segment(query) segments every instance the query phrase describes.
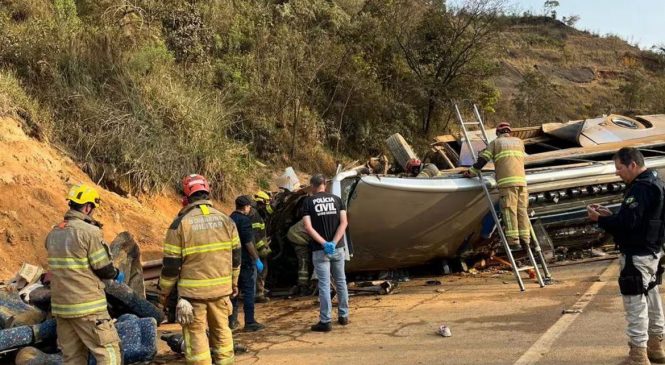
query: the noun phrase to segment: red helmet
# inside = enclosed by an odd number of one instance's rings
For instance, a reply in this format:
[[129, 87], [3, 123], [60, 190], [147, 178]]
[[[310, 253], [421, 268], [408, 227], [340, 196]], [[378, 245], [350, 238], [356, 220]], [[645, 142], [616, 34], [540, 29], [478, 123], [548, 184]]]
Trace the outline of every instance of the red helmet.
[[511, 128], [510, 124], [507, 122], [502, 122], [497, 125], [496, 130], [497, 132], [502, 131], [512, 132]]
[[419, 171], [421, 164], [422, 164], [420, 160], [416, 158], [412, 158], [414, 159], [411, 159], [407, 162], [406, 167], [407, 172], [417, 174]]
[[208, 193], [210, 192], [209, 184], [205, 177], [197, 174], [192, 174], [185, 177], [182, 182], [184, 195], [188, 197], [194, 193], [200, 191], [204, 191]]

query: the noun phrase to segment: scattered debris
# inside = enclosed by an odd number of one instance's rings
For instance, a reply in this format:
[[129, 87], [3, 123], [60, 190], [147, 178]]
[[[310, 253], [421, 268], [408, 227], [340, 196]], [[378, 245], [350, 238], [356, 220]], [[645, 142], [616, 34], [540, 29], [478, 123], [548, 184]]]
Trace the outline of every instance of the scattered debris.
[[111, 252], [113, 256], [113, 262], [115, 267], [122, 271], [125, 275], [127, 285], [140, 297], [146, 299], [143, 269], [141, 261], [141, 252], [139, 246], [127, 231], [118, 234], [111, 244]]
[[[0, 355], [16, 352], [16, 365], [51, 364], [63, 364], [62, 354], [57, 351], [56, 320], [51, 318], [50, 310], [51, 304], [50, 272], [44, 273], [44, 269], [38, 266], [24, 263], [13, 279], [7, 284], [0, 284]], [[117, 319], [116, 326], [121, 342], [124, 363], [142, 362], [151, 360], [157, 352], [157, 324], [163, 321], [163, 312], [145, 298], [139, 247], [129, 233], [122, 232], [113, 242], [110, 250], [116, 254], [116, 264], [126, 275], [134, 289], [125, 284], [110, 280], [104, 281], [109, 314]]]
[[9, 290], [17, 291], [37, 282], [40, 278], [44, 272], [43, 268], [39, 266], [23, 263], [21, 267], [13, 279], [9, 283], [7, 286]]
[[580, 309], [564, 309], [563, 311], [562, 309], [562, 314], [577, 314], [582, 313], [582, 310]]
[[451, 337], [452, 335], [450, 328], [446, 325], [444, 324], [440, 326], [439, 327], [437, 333], [443, 337]]
[[437, 280], [429, 280], [425, 282], [425, 285], [432, 286], [437, 286], [442, 284], [441, 281]]
[[367, 294], [384, 295], [391, 294], [398, 285], [398, 282], [392, 281], [384, 280], [386, 281], [373, 281], [365, 282], [351, 283], [354, 285], [349, 285], [348, 289], [350, 293], [361, 294]]
[[[183, 335], [180, 333], [165, 333], [161, 335], [160, 339], [166, 342], [170, 349], [174, 352], [180, 354], [184, 353], [184, 344]], [[234, 354], [236, 355], [248, 352], [248, 348], [242, 344], [238, 343], [234, 340]]]

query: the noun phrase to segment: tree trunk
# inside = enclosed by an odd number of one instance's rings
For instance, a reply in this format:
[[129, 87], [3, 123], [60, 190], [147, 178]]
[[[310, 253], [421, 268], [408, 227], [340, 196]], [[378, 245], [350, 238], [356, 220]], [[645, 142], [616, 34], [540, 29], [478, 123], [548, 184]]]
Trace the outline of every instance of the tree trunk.
[[436, 102], [434, 98], [433, 92], [429, 92], [428, 100], [428, 104], [426, 114], [424, 118], [423, 125], [423, 132], [428, 134], [431, 122], [431, 121], [433, 114], [436, 105], [435, 104]]

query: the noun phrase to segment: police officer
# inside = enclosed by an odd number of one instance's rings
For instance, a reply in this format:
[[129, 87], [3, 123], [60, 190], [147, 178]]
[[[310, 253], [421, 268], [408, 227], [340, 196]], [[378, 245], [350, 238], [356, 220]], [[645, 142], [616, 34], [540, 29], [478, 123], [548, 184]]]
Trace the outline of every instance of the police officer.
[[511, 131], [510, 123], [502, 122], [496, 128], [497, 138], [488, 144], [487, 148], [479, 154], [477, 162], [468, 170], [463, 173], [467, 177], [476, 176], [487, 162], [493, 159], [495, 166], [495, 176], [500, 198], [500, 205], [505, 233], [510, 249], [515, 251], [522, 249], [520, 242], [528, 246], [530, 242], [530, 234], [531, 226], [527, 210], [528, 206], [528, 193], [524, 167], [525, 149], [521, 139], [510, 135]]
[[109, 249], [102, 239], [101, 224], [92, 218], [96, 208], [100, 206], [100, 197], [96, 190], [84, 184], [72, 186], [67, 197], [70, 209], [65, 215], [63, 221], [52, 229], [46, 239], [49, 268], [52, 274], [51, 285], [51, 301], [52, 313], [56, 319], [58, 344], [62, 351], [64, 364], [83, 365], [88, 364], [88, 349], [99, 365], [120, 365], [122, 360], [119, 347], [119, 337], [107, 310], [107, 304], [102, 279], [115, 279], [122, 282], [124, 275], [113, 266]]
[[662, 271], [659, 267], [659, 262], [662, 256], [663, 230], [663, 197], [665, 193], [665, 185], [655, 172], [645, 167], [643, 155], [636, 148], [624, 147], [615, 154], [614, 159], [616, 173], [628, 186], [625, 192], [623, 202], [617, 214], [613, 214], [608, 208], [593, 204], [587, 207], [588, 216], [593, 221], [597, 221], [600, 227], [612, 234], [621, 254], [620, 260], [621, 270], [619, 284], [628, 323], [627, 332], [630, 347], [629, 356], [622, 364], [627, 365], [647, 365], [651, 363], [665, 363], [665, 353], [661, 345], [665, 323], [659, 290], [660, 278]]
[[[242, 248], [242, 256], [239, 283], [239, 289], [243, 296], [243, 308], [245, 325], [244, 330], [247, 332], [253, 332], [263, 329], [264, 325], [257, 322], [254, 317], [255, 309], [255, 297], [257, 274], [263, 271], [264, 267], [255, 247], [250, 218], [247, 216], [251, 210], [251, 201], [249, 197], [245, 196], [239, 196], [235, 201], [236, 210], [230, 216], [236, 225], [239, 235]], [[230, 326], [232, 330], [239, 326], [238, 317], [239, 310], [237, 300], [239, 299], [236, 297], [232, 300], [233, 306], [233, 312], [229, 319]]]
[[[192, 304], [193, 319], [182, 326], [185, 345], [185, 357], [187, 364], [206, 365], [214, 363], [225, 365], [234, 363], [234, 349], [231, 329], [228, 325], [228, 317], [232, 311], [230, 296], [237, 296], [241, 256], [240, 240], [234, 222], [226, 215], [213, 208], [209, 196], [210, 189], [208, 181], [202, 176], [193, 174], [183, 178], [183, 189], [187, 205], [180, 211], [167, 231], [164, 247], [163, 266], [159, 281], [161, 292], [160, 301], [164, 303], [176, 284], [179, 296]], [[205, 332], [209, 328], [209, 338]]]
[[312, 259], [318, 279], [320, 310], [319, 322], [311, 327], [311, 331], [328, 332], [332, 330], [331, 318], [332, 302], [330, 291], [331, 275], [334, 280], [338, 295], [338, 323], [343, 326], [349, 325], [349, 311], [348, 292], [345, 273], [345, 251], [344, 234], [348, 224], [345, 205], [340, 198], [326, 191], [326, 180], [322, 174], [316, 174], [311, 177], [310, 182], [313, 195], [306, 198], [303, 204], [303, 221], [307, 234], [311, 237], [310, 246], [312, 250]]

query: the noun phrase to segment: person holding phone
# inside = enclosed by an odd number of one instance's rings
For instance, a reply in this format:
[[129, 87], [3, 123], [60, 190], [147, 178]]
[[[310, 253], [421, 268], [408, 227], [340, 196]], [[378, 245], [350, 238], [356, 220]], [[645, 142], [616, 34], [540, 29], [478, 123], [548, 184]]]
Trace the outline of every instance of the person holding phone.
[[593, 204], [586, 206], [589, 219], [598, 223], [599, 227], [611, 234], [621, 253], [620, 260], [621, 270], [619, 282], [628, 324], [626, 332], [629, 338], [629, 356], [622, 364], [638, 365], [654, 363], [661, 364], [665, 363], [665, 355], [661, 343], [663, 336], [665, 321], [659, 289], [663, 269], [661, 264], [663, 239], [663, 198], [665, 194], [665, 185], [656, 172], [646, 168], [642, 153], [635, 148], [625, 147], [617, 152], [613, 158], [617, 175], [628, 185], [618, 212], [614, 213], [604, 206]]

